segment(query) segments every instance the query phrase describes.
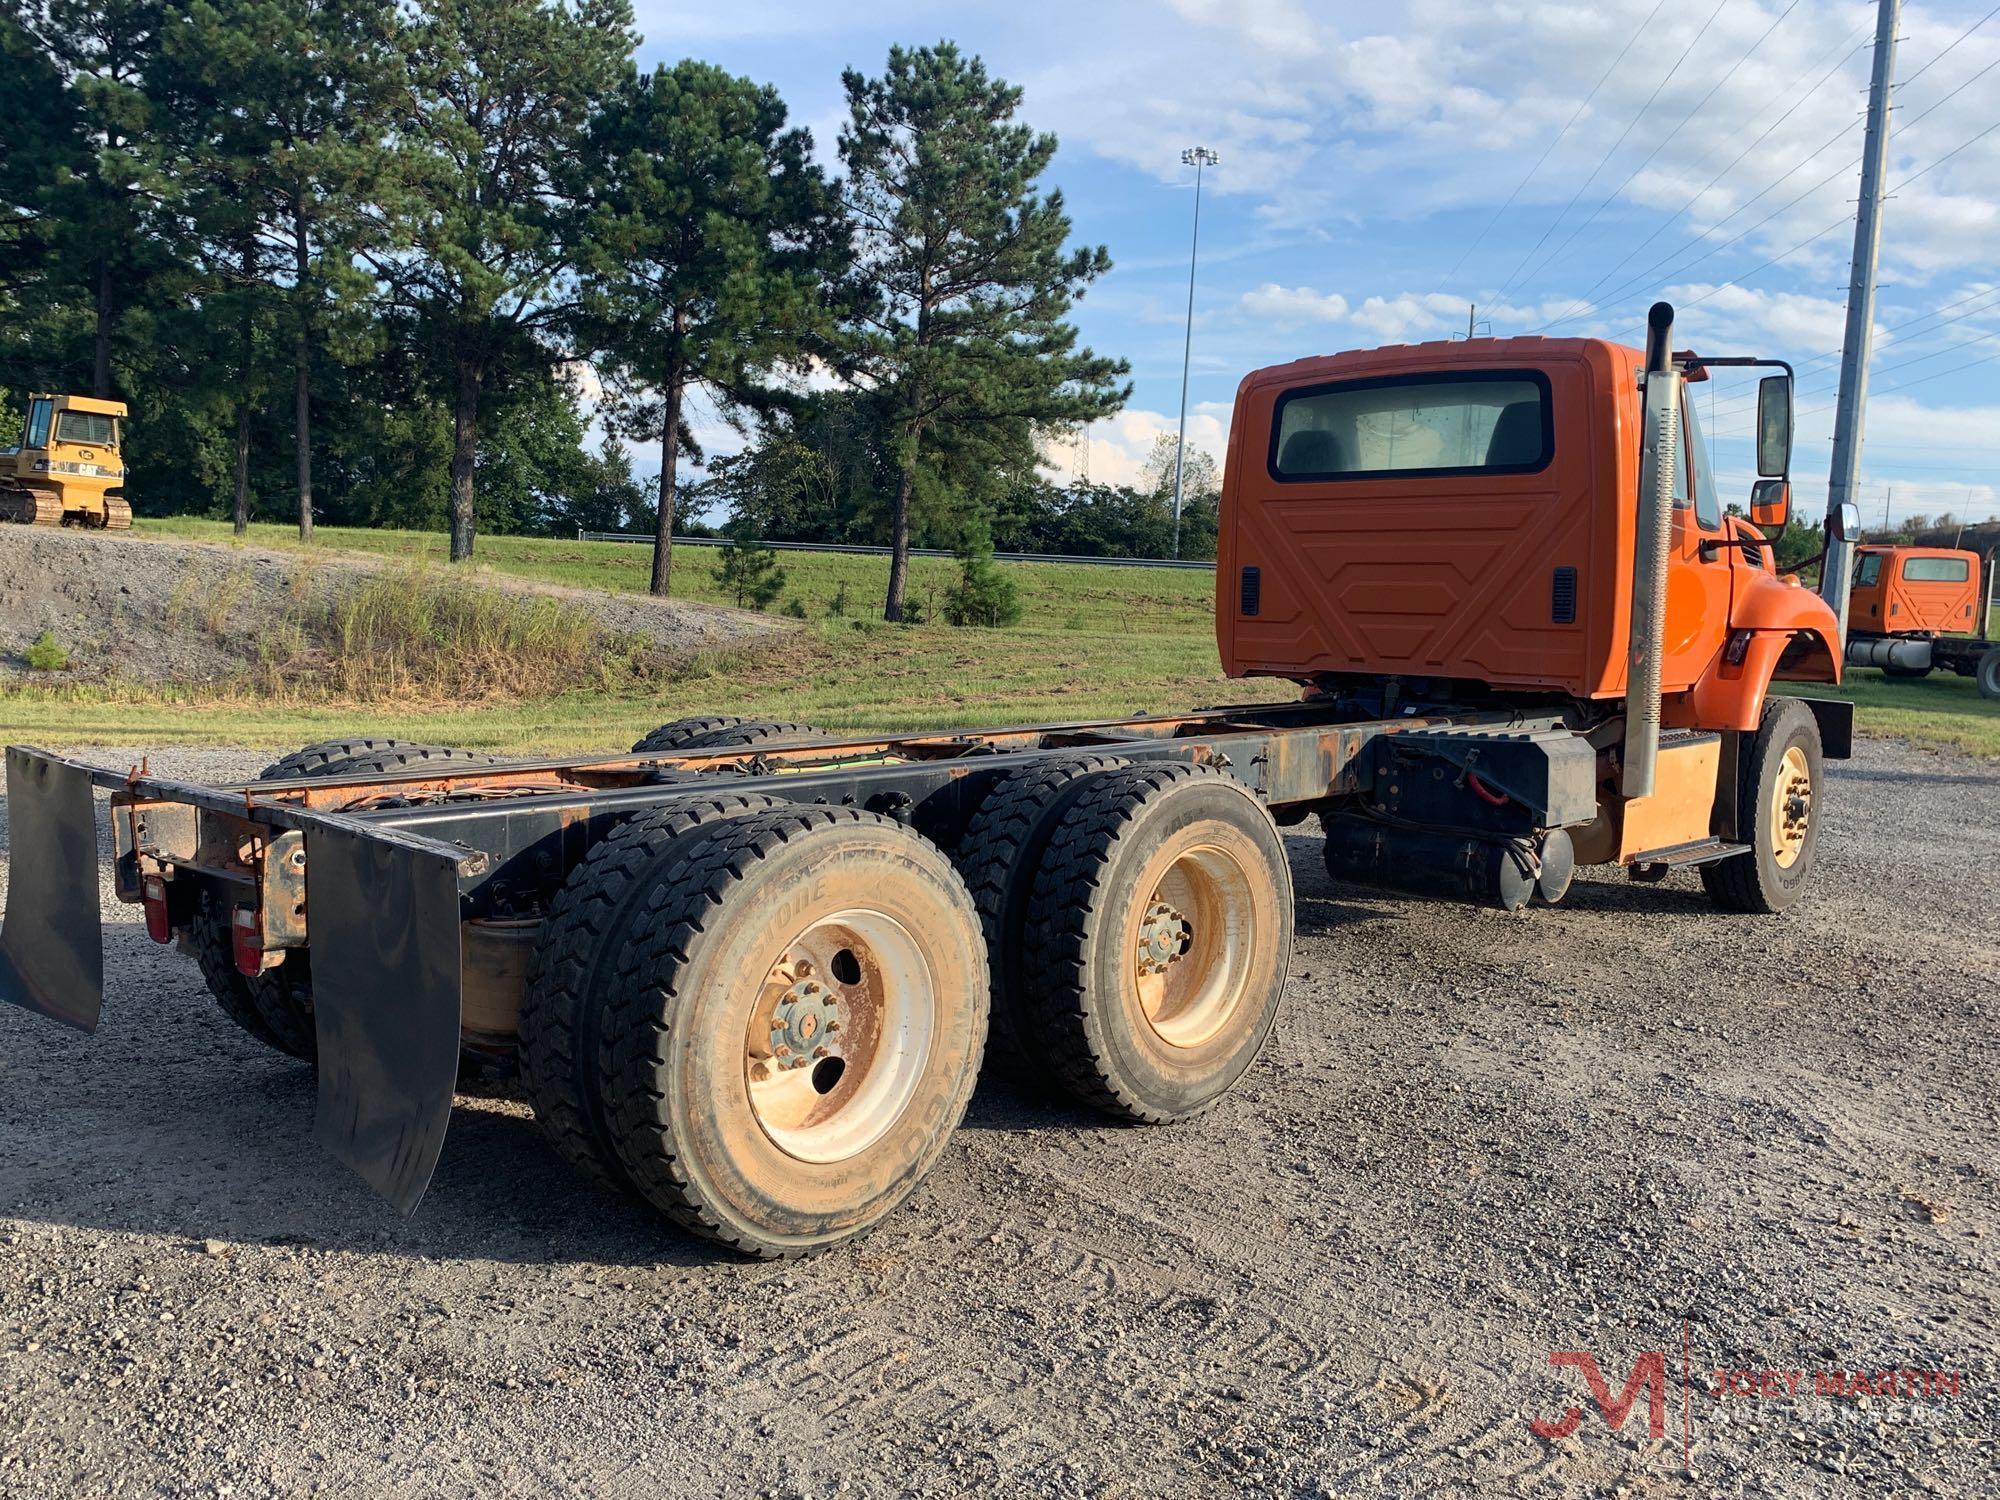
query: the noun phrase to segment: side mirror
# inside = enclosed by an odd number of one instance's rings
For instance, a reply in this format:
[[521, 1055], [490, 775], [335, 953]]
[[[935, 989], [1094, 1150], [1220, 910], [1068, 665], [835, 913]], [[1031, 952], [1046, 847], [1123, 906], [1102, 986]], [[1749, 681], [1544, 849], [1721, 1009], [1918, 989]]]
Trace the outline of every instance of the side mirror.
[[1759, 479], [1753, 487], [1750, 505], [1750, 520], [1755, 526], [1768, 529], [1782, 529], [1789, 520], [1790, 499], [1788, 481], [1781, 479]]
[[1756, 457], [1758, 473], [1763, 476], [1783, 477], [1788, 475], [1792, 438], [1792, 383], [1787, 374], [1764, 377], [1759, 384], [1757, 403]]
[[1861, 531], [1861, 520], [1859, 506], [1852, 502], [1846, 502], [1839, 505], [1828, 517], [1828, 524], [1835, 540], [1846, 542], [1857, 539]]

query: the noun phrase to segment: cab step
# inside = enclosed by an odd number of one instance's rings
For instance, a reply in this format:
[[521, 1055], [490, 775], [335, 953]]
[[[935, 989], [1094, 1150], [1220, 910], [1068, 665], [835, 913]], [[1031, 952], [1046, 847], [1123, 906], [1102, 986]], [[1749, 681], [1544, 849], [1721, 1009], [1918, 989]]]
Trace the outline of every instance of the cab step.
[[1657, 881], [1673, 870], [1693, 867], [1749, 852], [1752, 846], [1711, 837], [1630, 855], [1626, 860], [1629, 875], [1633, 880], [1645, 882]]

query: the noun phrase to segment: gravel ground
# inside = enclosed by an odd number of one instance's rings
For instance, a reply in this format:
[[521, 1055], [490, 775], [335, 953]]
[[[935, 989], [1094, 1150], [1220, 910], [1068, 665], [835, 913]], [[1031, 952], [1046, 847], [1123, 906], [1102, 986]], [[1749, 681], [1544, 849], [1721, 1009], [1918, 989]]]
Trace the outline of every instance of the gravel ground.
[[[256, 665], [259, 640], [294, 608], [298, 579], [309, 578], [311, 592], [321, 596], [372, 575], [386, 564], [347, 553], [336, 562], [321, 554], [61, 529], [0, 525], [0, 681], [29, 675], [21, 653], [44, 629], [71, 652], [70, 667], [57, 677], [35, 672], [37, 680], [93, 679], [111, 674], [147, 683], [212, 683], [236, 677]], [[485, 588], [561, 598], [596, 615], [606, 630], [621, 637], [647, 637], [666, 660], [786, 629], [785, 622], [745, 611], [630, 594], [543, 584], [489, 572], [471, 575]], [[219, 630], [202, 616], [220, 610]]]
[[[127, 908], [111, 907], [105, 1029], [89, 1039], [0, 1006], [0, 1490], [8, 1494], [777, 1495], [886, 1492], [1763, 1494], [1994, 1493], [2000, 1135], [1995, 976], [2000, 974], [2000, 765], [1874, 743], [1834, 770], [1822, 863], [1807, 903], [1784, 919], [1713, 916], [1690, 876], [1654, 888], [1586, 878], [1562, 909], [1516, 917], [1381, 897], [1328, 884], [1313, 835], [1291, 837], [1301, 912], [1288, 1011], [1267, 1057], [1217, 1111], [1172, 1130], [1121, 1128], [988, 1084], [949, 1154], [908, 1205], [862, 1245], [800, 1265], [741, 1264], [568, 1177], [507, 1092], [462, 1099], [431, 1197], [404, 1223], [309, 1145], [312, 1077], [229, 1028], [185, 959], [149, 944]], [[1614, 1396], [1646, 1350], [1665, 1355], [1665, 1434], [1649, 1438], [1645, 1394], [1617, 1432], [1551, 1351], [1591, 1351]], [[1957, 1395], [1815, 1395], [1819, 1371], [1958, 1371]], [[215, 780], [254, 771], [262, 755], [155, 750], [156, 769]], [[1717, 1396], [1716, 1370], [1780, 1372], [1762, 1395]], [[1575, 1437], [1545, 1442], [1527, 1425], [1576, 1404], [1585, 1414]], [[1686, 1417], [1695, 1479], [1681, 1475]]]

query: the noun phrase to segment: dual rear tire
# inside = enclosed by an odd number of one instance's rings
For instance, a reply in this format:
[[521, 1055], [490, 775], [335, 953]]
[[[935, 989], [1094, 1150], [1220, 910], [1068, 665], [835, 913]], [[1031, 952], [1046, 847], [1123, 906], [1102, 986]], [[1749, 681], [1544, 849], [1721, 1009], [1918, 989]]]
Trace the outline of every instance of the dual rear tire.
[[[891, 819], [858, 809], [805, 806], [726, 808], [719, 798], [680, 828], [626, 824], [618, 848], [579, 868], [544, 935], [521, 1032], [522, 1069], [536, 1113], [561, 1153], [595, 1177], [623, 1184], [674, 1220], [727, 1247], [768, 1259], [801, 1256], [864, 1233], [907, 1197], [944, 1150], [970, 1099], [986, 1036], [986, 957], [976, 910], [957, 872], [935, 846]], [[570, 914], [594, 906], [604, 920], [588, 924]]]
[[943, 1152], [972, 1095], [992, 1015], [1010, 1029], [1022, 1066], [1117, 1118], [1158, 1123], [1185, 1118], [1215, 1103], [1254, 1060], [1276, 1017], [1291, 941], [1291, 890], [1283, 850], [1267, 811], [1242, 784], [1215, 768], [1080, 757], [1003, 778], [960, 845], [958, 866], [910, 827], [868, 811], [724, 796], [679, 802], [623, 824], [574, 871], [545, 924], [520, 1025], [521, 1072], [538, 1120], [558, 1152], [592, 1178], [625, 1187], [674, 1220], [732, 1249], [771, 1259], [809, 1254], [864, 1233], [904, 1200]]

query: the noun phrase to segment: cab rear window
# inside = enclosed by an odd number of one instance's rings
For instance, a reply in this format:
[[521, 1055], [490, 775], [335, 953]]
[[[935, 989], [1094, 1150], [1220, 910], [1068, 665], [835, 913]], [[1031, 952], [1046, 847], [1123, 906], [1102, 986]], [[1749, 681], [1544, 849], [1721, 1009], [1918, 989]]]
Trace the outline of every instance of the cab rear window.
[[1904, 582], [1931, 582], [1962, 583], [1969, 579], [1969, 562], [1966, 558], [1914, 557], [1905, 559], [1902, 570]]
[[1280, 396], [1274, 416], [1269, 472], [1280, 481], [1329, 480], [1434, 474], [1529, 473], [1545, 467], [1553, 454], [1553, 425], [1548, 381], [1542, 373], [1497, 371], [1389, 377], [1302, 388]]

